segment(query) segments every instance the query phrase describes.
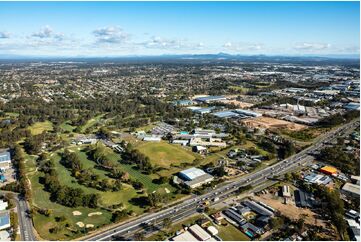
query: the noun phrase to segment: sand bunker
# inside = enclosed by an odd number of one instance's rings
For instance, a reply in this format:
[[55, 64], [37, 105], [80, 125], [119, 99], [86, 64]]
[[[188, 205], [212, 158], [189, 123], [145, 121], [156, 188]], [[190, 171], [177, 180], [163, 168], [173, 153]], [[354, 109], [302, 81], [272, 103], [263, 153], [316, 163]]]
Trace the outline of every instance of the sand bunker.
[[79, 216], [83, 214], [79, 211], [74, 211], [72, 212], [74, 216]]
[[81, 228], [85, 227], [84, 226], [84, 223], [82, 222], [78, 222], [75, 224]]
[[93, 228], [95, 226], [92, 224], [86, 224], [86, 228]]
[[103, 213], [101, 212], [91, 212], [93, 213], [89, 213], [88, 216], [90, 217], [96, 215], [100, 215]]

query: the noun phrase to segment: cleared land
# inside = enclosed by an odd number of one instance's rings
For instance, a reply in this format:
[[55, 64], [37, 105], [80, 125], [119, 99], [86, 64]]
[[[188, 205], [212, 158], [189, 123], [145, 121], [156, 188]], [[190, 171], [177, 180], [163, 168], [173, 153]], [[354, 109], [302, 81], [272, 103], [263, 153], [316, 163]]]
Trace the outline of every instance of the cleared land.
[[294, 202], [290, 200], [288, 204], [284, 204], [283, 202], [283, 198], [276, 196], [272, 194], [268, 193], [269, 194], [263, 194], [259, 196], [255, 196], [254, 199], [258, 201], [260, 201], [276, 209], [283, 215], [290, 218], [291, 219], [299, 219], [303, 216], [305, 216], [305, 223], [313, 225], [322, 226], [326, 226], [326, 222], [321, 219], [319, 219], [319, 215], [318, 215], [309, 209], [296, 207]]
[[251, 103], [243, 102], [235, 100], [220, 100], [219, 102], [227, 104], [232, 104], [238, 106], [240, 108], [246, 108], [251, 107], [254, 105]]
[[247, 126], [255, 128], [265, 128], [269, 129], [284, 128], [291, 130], [301, 130], [306, 128], [307, 126], [290, 122], [283, 120], [273, 118], [269, 117], [256, 117], [258, 118], [247, 119], [243, 121]]

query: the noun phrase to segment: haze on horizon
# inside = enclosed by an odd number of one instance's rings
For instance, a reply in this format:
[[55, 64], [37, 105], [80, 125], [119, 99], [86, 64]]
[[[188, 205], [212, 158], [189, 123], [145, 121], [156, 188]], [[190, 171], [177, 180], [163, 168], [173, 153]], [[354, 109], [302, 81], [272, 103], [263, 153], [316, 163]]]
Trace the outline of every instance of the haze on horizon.
[[183, 54], [224, 53], [247, 55], [359, 55], [360, 29], [360, 10], [359, 2], [0, 2], [0, 55], [47, 56], [86, 56], [90, 57], [105, 56]]

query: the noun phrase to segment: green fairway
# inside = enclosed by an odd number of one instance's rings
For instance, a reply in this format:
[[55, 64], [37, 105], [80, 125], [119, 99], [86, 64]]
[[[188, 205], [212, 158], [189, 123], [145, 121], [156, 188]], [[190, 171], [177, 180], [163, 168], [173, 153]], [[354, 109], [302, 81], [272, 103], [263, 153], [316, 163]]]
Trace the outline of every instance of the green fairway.
[[100, 120], [104, 115], [105, 114], [100, 114], [102, 115], [99, 115], [89, 120], [82, 126], [81, 127], [81, 132], [83, 132], [94, 125], [100, 121]]
[[185, 149], [180, 146], [171, 144], [164, 142], [146, 142], [141, 144], [136, 147], [140, 152], [149, 157], [152, 164], [168, 168], [171, 164], [176, 165], [183, 163], [191, 163], [196, 157], [192, 152]]
[[77, 127], [70, 125], [68, 121], [67, 121], [65, 122], [64, 122], [59, 126], [62, 130], [70, 132], [74, 132], [72, 131]]
[[44, 122], [37, 122], [30, 126], [29, 129], [32, 135], [36, 135], [40, 134], [44, 131], [49, 131], [53, 130], [53, 126], [51, 122], [50, 121], [46, 121]]

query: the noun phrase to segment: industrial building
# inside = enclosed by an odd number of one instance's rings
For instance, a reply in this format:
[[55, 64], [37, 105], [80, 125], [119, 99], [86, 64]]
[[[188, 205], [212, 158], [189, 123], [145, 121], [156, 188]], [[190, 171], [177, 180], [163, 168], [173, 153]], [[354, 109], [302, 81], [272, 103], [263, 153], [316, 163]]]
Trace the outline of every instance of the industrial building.
[[188, 231], [186, 231], [176, 236], [171, 239], [173, 241], [198, 241], [197, 238], [196, 238]]
[[325, 166], [321, 168], [320, 167], [320, 172], [321, 172], [328, 175], [335, 175], [339, 172], [338, 171], [335, 167], [329, 166]]
[[7, 229], [11, 227], [10, 222], [10, 216], [9, 211], [5, 211], [0, 213], [0, 230], [5, 229]]
[[297, 207], [308, 208], [312, 208], [313, 206], [312, 197], [310, 196], [311, 195], [300, 190], [296, 190], [295, 189], [294, 194], [296, 205]]
[[205, 173], [203, 170], [193, 167], [179, 172], [179, 178], [182, 179], [184, 184], [191, 188], [195, 188], [203, 185], [204, 184], [211, 182], [215, 178], [209, 174]]
[[195, 101], [200, 102], [207, 103], [214, 102], [222, 100], [226, 100], [226, 97], [222, 96], [205, 96], [203, 97], [199, 97], [194, 99]]
[[307, 175], [304, 178], [305, 181], [309, 183], [316, 184], [320, 184], [325, 185], [329, 184], [332, 180], [329, 176], [320, 174], [312, 173]]
[[0, 169], [3, 170], [9, 169], [11, 164], [11, 157], [10, 152], [6, 151], [5, 152], [1, 152], [0, 155]]
[[189, 230], [195, 238], [200, 241], [206, 241], [210, 239], [211, 239], [212, 236], [208, 233], [201, 227], [197, 224], [194, 224], [188, 228], [188, 232]]
[[261, 215], [268, 216], [272, 216], [275, 214], [268, 209], [260, 205], [253, 201], [252, 201], [247, 200], [243, 202], [244, 205], [248, 207], [253, 211]]
[[341, 192], [347, 196], [356, 197], [354, 198], [359, 198], [360, 196], [360, 186], [356, 184], [348, 183], [344, 183], [346, 184], [342, 187]]

